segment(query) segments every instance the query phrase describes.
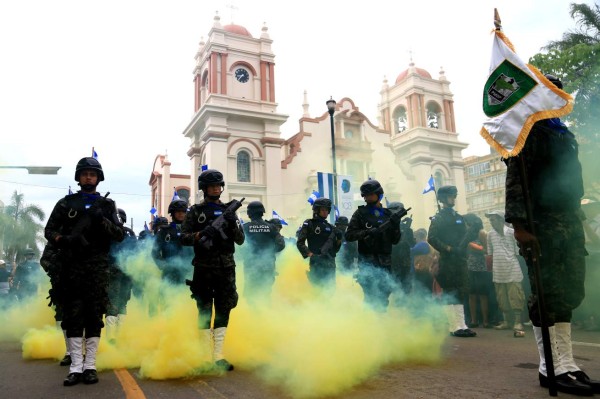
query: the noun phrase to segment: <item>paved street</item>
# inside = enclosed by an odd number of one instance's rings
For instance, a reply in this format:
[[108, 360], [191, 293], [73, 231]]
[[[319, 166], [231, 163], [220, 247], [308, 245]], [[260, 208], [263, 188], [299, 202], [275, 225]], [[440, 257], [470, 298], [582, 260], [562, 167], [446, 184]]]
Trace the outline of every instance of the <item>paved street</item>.
[[[435, 365], [415, 364], [391, 364], [379, 370], [364, 382], [334, 397], [347, 399], [406, 398], [548, 398], [548, 392], [537, 385], [537, 365], [538, 357], [531, 332], [524, 338], [512, 338], [512, 331], [501, 331], [477, 329], [479, 336], [473, 339], [448, 337], [443, 347], [444, 359]], [[135, 369], [106, 371], [100, 373], [100, 382], [96, 385], [87, 386], [82, 384], [72, 387], [62, 387], [62, 381], [67, 373], [67, 368], [58, 366], [57, 362], [48, 360], [23, 360], [19, 342], [2, 342], [0, 346], [0, 389], [3, 398], [126, 398], [130, 399], [155, 398], [199, 398], [208, 399], [239, 398], [262, 399], [295, 397], [279, 387], [266, 385], [255, 370], [236, 370], [225, 375], [209, 375], [195, 378], [159, 381], [139, 379]], [[580, 366], [595, 378], [600, 378], [600, 333], [574, 330], [573, 335], [575, 357]], [[344, 364], [339, 364], [339, 372], [344, 374]], [[569, 396], [559, 393], [560, 398]]]

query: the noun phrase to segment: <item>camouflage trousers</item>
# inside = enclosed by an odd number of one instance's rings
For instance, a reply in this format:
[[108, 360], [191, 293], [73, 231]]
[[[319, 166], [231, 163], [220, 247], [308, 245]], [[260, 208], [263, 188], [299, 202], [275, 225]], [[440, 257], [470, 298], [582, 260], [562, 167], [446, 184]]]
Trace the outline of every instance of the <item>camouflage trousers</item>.
[[[572, 311], [580, 305], [585, 296], [585, 258], [587, 254], [583, 227], [576, 215], [568, 216], [545, 215], [545, 217], [536, 218], [540, 221], [536, 225], [536, 233], [541, 249], [541, 255], [539, 262], [541, 273], [541, 279], [549, 325], [562, 322], [570, 322], [572, 317]], [[528, 302], [530, 317], [534, 325], [541, 326], [541, 320], [538, 308], [537, 291], [535, 284], [534, 270], [531, 259], [526, 257], [532, 294]]]
[[63, 315], [62, 328], [67, 331], [67, 337], [83, 337], [85, 332], [85, 337], [99, 337], [101, 330], [104, 326], [102, 319], [107, 310], [108, 298], [109, 265], [106, 258], [94, 258], [83, 260], [73, 260], [65, 264], [61, 277], [64, 284], [64, 300], [62, 304]]
[[199, 315], [200, 329], [209, 329], [212, 316], [212, 312], [213, 304], [215, 309], [214, 328], [225, 327], [228, 325], [230, 311], [237, 306], [238, 300], [238, 295], [236, 285], [236, 276], [235, 267], [207, 267], [195, 265], [193, 279], [190, 285], [192, 297], [196, 302]]
[[116, 265], [111, 265], [109, 272], [108, 299], [109, 299], [108, 309], [106, 314], [109, 316], [116, 316], [119, 314], [126, 314], [126, 307], [131, 297], [132, 287], [133, 285], [131, 277], [126, 274]]

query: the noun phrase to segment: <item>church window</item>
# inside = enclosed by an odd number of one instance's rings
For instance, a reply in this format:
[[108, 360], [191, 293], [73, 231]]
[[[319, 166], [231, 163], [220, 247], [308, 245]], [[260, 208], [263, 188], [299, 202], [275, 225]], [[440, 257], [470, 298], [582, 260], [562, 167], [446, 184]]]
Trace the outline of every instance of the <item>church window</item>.
[[436, 189], [436, 190], [440, 187], [444, 185], [445, 181], [442, 171], [438, 170], [436, 170], [434, 174], [434, 182]]
[[240, 182], [250, 182], [250, 154], [246, 151], [240, 151], [237, 155], [237, 180]]
[[394, 127], [394, 131], [397, 133], [401, 133], [408, 129], [408, 125], [407, 114], [406, 109], [402, 106], [401, 106], [394, 111], [393, 119]]

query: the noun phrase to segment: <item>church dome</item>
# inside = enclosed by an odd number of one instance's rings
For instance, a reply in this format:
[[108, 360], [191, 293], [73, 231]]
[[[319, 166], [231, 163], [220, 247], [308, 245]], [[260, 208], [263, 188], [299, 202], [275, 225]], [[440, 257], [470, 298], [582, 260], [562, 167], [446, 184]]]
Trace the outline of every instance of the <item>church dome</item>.
[[426, 78], [431, 79], [432, 77], [430, 73], [424, 69], [416, 67], [411, 63], [410, 67], [399, 74], [395, 82], [397, 84], [404, 80], [408, 76], [409, 72], [413, 72], [421, 76]]
[[223, 29], [228, 32], [237, 34], [249, 37], [253, 37], [252, 36], [246, 28], [242, 26], [233, 24], [229, 24], [224, 26]]

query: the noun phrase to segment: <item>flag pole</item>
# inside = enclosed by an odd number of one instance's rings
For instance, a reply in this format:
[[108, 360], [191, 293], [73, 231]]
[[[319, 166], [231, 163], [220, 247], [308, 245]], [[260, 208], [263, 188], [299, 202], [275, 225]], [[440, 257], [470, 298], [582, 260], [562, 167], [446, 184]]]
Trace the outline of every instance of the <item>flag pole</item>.
[[[437, 191], [435, 185], [435, 179], [434, 182], [433, 187], [434, 195], [434, 199], [438, 209], [438, 213], [441, 212], [441, 208], [438, 200], [437, 199]], [[433, 179], [433, 175], [431, 175], [431, 179]]]
[[[549, 384], [549, 396], [557, 396], [556, 382], [554, 368], [550, 338], [549, 328], [542, 282], [541, 275], [541, 271], [539, 261], [540, 253], [529, 253], [532, 258], [532, 263], [534, 274], [534, 284], [536, 288], [538, 310], [540, 315], [542, 337], [544, 352], [544, 356], [546, 363], [547, 376]], [[527, 172], [525, 163], [522, 155], [519, 155], [519, 160], [518, 164], [521, 180], [522, 188], [525, 204], [528, 229], [533, 236], [537, 237], [533, 216], [532, 204], [527, 177]], [[531, 251], [537, 251], [536, 246]]]
[[[531, 254], [534, 274], [534, 286], [535, 284], [538, 303], [538, 310], [540, 315], [542, 338], [547, 372], [549, 395], [555, 397], [557, 393], [553, 360], [550, 339], [549, 329], [540, 270], [539, 259], [540, 253]], [[527, 177], [527, 171], [522, 153], [519, 157], [518, 167], [520, 174], [522, 189], [525, 204], [528, 230], [532, 235], [537, 237], [533, 217], [532, 204]], [[502, 31], [501, 20], [497, 8], [494, 8], [494, 23], [496, 31]]]

